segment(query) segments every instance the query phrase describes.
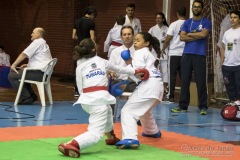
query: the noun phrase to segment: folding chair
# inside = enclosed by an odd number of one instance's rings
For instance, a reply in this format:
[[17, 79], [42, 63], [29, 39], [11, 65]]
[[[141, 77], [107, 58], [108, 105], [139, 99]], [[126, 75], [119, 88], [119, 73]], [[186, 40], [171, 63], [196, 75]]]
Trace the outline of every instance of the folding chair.
[[24, 83], [29, 83], [36, 84], [38, 89], [39, 94], [42, 106], [46, 106], [45, 98], [45, 94], [44, 89], [44, 87], [48, 96], [49, 102], [51, 104], [53, 104], [52, 95], [51, 89], [50, 80], [53, 70], [53, 69], [57, 62], [57, 58], [53, 58], [46, 66], [46, 71], [43, 76], [42, 81], [41, 81], [25, 80], [26, 75], [27, 71], [34, 70], [39, 70], [39, 68], [29, 68], [27, 67], [23, 69], [23, 72], [20, 84], [15, 101], [14, 106], [16, 106], [18, 104], [19, 100], [22, 90]]

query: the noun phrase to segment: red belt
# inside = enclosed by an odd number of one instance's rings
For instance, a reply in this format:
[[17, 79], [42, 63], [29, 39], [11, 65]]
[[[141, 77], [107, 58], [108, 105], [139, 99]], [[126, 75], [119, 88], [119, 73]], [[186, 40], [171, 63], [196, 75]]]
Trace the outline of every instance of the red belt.
[[121, 46], [123, 44], [113, 41], [112, 40], [111, 45], [117, 46]]
[[102, 90], [107, 90], [109, 89], [105, 86], [94, 86], [92, 87], [84, 88], [83, 91], [83, 93], [92, 92]]

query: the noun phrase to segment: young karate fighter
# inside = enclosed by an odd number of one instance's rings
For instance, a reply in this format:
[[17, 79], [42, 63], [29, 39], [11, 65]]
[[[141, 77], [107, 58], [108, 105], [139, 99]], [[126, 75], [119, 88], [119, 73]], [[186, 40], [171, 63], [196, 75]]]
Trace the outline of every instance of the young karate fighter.
[[[161, 137], [161, 132], [160, 132], [153, 116], [150, 110], [157, 105], [162, 99], [164, 88], [159, 69], [159, 62], [161, 54], [160, 51], [160, 44], [158, 38], [152, 37], [150, 33], [145, 32], [141, 32], [135, 35], [134, 43], [135, 51], [133, 59], [127, 60], [126, 63], [131, 63], [134, 69], [145, 68], [149, 71], [150, 75], [148, 80], [141, 82], [131, 95], [121, 111], [122, 138], [123, 139], [115, 144], [119, 149], [130, 148], [139, 148], [140, 144], [137, 137], [138, 135], [137, 124], [136, 122], [140, 119], [142, 126], [143, 131], [142, 136], [150, 137], [153, 138], [157, 138]], [[150, 48], [154, 48], [157, 53], [157, 59], [151, 54]]]
[[78, 88], [81, 94], [78, 100], [75, 104], [81, 104], [82, 108], [90, 115], [89, 119], [89, 123], [88, 130], [84, 133], [77, 136], [67, 143], [63, 143], [58, 146], [58, 150], [66, 156], [73, 157], [79, 157], [81, 151], [99, 142], [103, 136], [103, 132], [108, 137], [105, 141], [107, 145], [112, 145], [116, 144], [119, 140], [115, 135], [113, 131], [113, 119], [112, 110], [109, 104], [114, 104], [116, 100], [108, 91], [107, 85], [108, 87], [107, 69], [126, 74], [138, 76], [144, 74], [142, 80], [147, 79], [149, 75], [148, 71], [145, 69], [141, 69], [135, 70], [130, 66], [126, 67], [116, 66], [111, 64], [106, 60], [101, 58], [96, 55], [96, 45], [94, 41], [90, 38], [86, 38], [80, 42], [80, 45], [75, 47], [75, 52], [74, 59], [78, 60], [78, 64], [76, 71], [76, 80]]

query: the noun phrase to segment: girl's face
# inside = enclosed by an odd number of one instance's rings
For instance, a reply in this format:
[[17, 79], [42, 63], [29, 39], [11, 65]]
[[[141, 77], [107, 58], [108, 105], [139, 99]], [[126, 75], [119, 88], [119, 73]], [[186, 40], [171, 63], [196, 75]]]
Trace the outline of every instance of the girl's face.
[[162, 25], [164, 20], [162, 16], [163, 15], [158, 15], [160, 14], [156, 15], [156, 23], [160, 25]]
[[143, 40], [143, 35], [139, 34], [136, 34], [134, 38], [134, 46], [135, 50], [139, 50], [140, 49], [148, 46], [149, 44], [149, 42], [145, 42], [144, 38]]

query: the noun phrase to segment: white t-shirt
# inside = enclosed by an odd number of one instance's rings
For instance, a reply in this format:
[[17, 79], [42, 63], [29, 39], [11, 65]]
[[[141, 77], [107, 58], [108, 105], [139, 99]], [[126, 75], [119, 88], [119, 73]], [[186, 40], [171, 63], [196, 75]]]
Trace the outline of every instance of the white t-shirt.
[[228, 66], [236, 66], [240, 65], [240, 27], [236, 29], [232, 29], [232, 28], [226, 31], [223, 36], [223, 42], [225, 46], [225, 51], [224, 55], [225, 57], [223, 65]]
[[[109, 59], [109, 62], [114, 65], [124, 66], [128, 66], [127, 65], [124, 60], [123, 60], [121, 56], [121, 52], [125, 50], [128, 50], [128, 48], [127, 48], [123, 45], [121, 46], [120, 46], [116, 48], [113, 50]], [[124, 80], [128, 79], [128, 75], [124, 74], [117, 73], [116, 76], [117, 79], [121, 79]], [[134, 55], [135, 50], [133, 46], [129, 48], [131, 57], [135, 56]]]
[[40, 68], [44, 73], [45, 69], [46, 68], [44, 68], [52, 58], [49, 47], [45, 40], [42, 38], [38, 38], [40, 39], [36, 39], [22, 52], [26, 54], [29, 59], [28, 63], [28, 67], [35, 67]]
[[172, 40], [170, 42], [169, 49], [169, 53], [168, 51], [169, 56], [182, 56], [183, 51], [185, 44], [185, 42], [184, 41], [180, 41], [180, 37], [179, 32], [180, 34], [180, 29], [182, 26], [185, 20], [178, 20], [170, 24], [169, 29], [168, 27], [167, 35], [173, 36]]

